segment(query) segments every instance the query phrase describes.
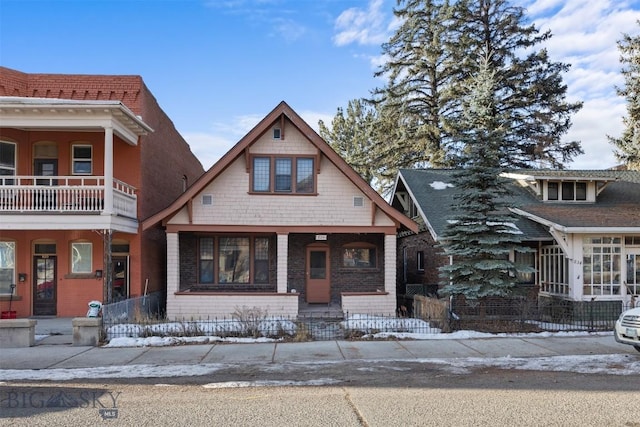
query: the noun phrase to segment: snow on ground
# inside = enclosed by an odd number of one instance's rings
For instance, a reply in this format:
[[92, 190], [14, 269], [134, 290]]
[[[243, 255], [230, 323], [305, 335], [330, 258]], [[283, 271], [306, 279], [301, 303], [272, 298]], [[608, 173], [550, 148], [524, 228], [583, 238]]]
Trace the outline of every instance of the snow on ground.
[[[405, 362], [429, 365], [433, 369], [439, 369], [450, 374], [465, 375], [475, 369], [484, 368], [492, 368], [518, 370], [569, 372], [587, 374], [640, 375], [640, 358], [626, 354], [610, 354], [608, 355], [584, 355], [537, 357], [485, 357], [398, 359], [309, 361], [260, 364], [252, 361], [252, 369], [271, 373], [278, 372], [286, 373], [291, 371], [291, 366], [304, 366], [306, 372], [317, 371], [320, 375], [328, 364], [344, 364], [367, 365], [355, 369], [371, 371], [395, 369], [392, 363]], [[160, 378], [169, 378], [210, 375], [220, 370], [239, 367], [240, 363], [207, 363], [205, 364], [171, 364], [170, 367], [146, 364], [87, 368], [28, 370], [0, 370], [0, 385], [5, 381], [27, 380], [34, 381], [67, 381], [85, 379]], [[341, 383], [339, 379], [321, 378], [312, 381], [316, 383], [288, 380], [276, 382], [255, 381], [247, 383], [243, 382], [217, 383], [208, 387], [222, 388], [258, 386], [277, 386], [328, 385]]]
[[[229, 343], [278, 342], [282, 338], [272, 338], [268, 336], [296, 335], [296, 323], [284, 319], [271, 318], [251, 322], [229, 321], [193, 321], [161, 323], [143, 326], [136, 324], [119, 324], [107, 328], [107, 343], [104, 347], [151, 347], [187, 344], [202, 344], [222, 342]], [[458, 331], [451, 333], [441, 333], [440, 329], [431, 327], [425, 320], [410, 318], [395, 318], [356, 314], [339, 323], [341, 329], [364, 334], [363, 339], [387, 339], [391, 338], [421, 340], [459, 339], [530, 335], [536, 337], [561, 336], [585, 336], [594, 334], [586, 331], [570, 330], [571, 325], [534, 322], [542, 329], [562, 332], [545, 332], [530, 334], [522, 334], [506, 333], [496, 334], [471, 331]], [[248, 330], [254, 332], [260, 338], [241, 338], [228, 335], [246, 335]], [[601, 334], [610, 335], [610, 331]]]
[[[257, 364], [252, 362], [254, 368], [272, 372], [277, 371], [288, 372], [292, 366], [304, 365], [306, 369], [321, 372], [324, 365], [337, 363], [357, 364], [356, 370], [368, 370], [393, 369], [393, 362], [406, 362], [426, 364], [449, 373], [464, 375], [475, 369], [491, 367], [505, 369], [586, 373], [584, 374], [640, 375], [640, 358], [627, 354], [609, 354], [603, 355], [550, 356], [546, 357], [487, 357], [433, 358], [385, 360], [332, 360]], [[240, 366], [239, 363], [204, 363], [198, 364], [172, 364], [169, 370], [166, 366], [141, 364], [132, 369], [132, 365], [66, 369], [20, 370], [0, 370], [0, 381], [27, 380], [67, 381], [80, 379], [153, 378], [163, 378], [208, 375], [220, 370]], [[494, 334], [471, 331], [459, 331], [452, 333], [441, 333], [436, 329], [430, 329], [424, 321], [413, 319], [365, 318], [356, 316], [343, 321], [341, 327], [364, 332], [364, 338], [380, 339], [445, 340], [460, 340], [484, 338], [514, 337], [521, 338], [574, 337], [612, 334], [612, 332], [591, 333], [584, 331], [572, 331], [508, 334]], [[182, 344], [237, 343], [253, 343], [276, 342], [280, 339], [262, 337], [254, 338], [223, 337], [210, 333], [221, 332], [238, 332], [240, 325], [215, 325], [210, 322], [200, 325], [189, 325], [173, 323], [154, 325], [154, 333], [161, 334], [176, 333], [185, 328], [194, 328], [205, 334], [200, 336], [133, 336], [149, 332], [137, 329], [137, 325], [120, 325], [116, 327], [126, 329], [130, 336], [111, 339], [105, 347], [173, 346]], [[302, 386], [339, 384], [339, 379], [321, 378], [309, 381], [286, 380], [282, 381], [230, 382], [209, 384], [205, 387], [218, 388], [268, 386]], [[279, 320], [269, 319], [270, 325], [262, 324], [267, 330], [272, 331], [273, 322], [278, 322], [280, 329], [294, 334], [295, 327]], [[566, 329], [561, 325], [547, 325], [547, 329]], [[427, 330], [435, 333], [415, 332]], [[378, 332], [385, 329], [392, 332]]]

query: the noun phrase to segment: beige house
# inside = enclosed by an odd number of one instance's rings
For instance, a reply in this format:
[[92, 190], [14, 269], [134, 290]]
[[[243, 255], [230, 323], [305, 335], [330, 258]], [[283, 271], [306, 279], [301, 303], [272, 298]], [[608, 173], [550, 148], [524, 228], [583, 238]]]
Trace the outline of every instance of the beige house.
[[260, 122], [181, 196], [168, 207], [143, 222], [143, 230], [161, 225], [167, 233], [167, 318], [181, 318], [227, 316], [242, 308], [259, 308], [271, 315], [294, 316], [315, 305], [333, 306], [350, 313], [394, 314], [396, 310], [396, 237], [400, 230], [417, 232], [417, 224], [392, 207], [377, 193], [307, 124], [283, 101]]

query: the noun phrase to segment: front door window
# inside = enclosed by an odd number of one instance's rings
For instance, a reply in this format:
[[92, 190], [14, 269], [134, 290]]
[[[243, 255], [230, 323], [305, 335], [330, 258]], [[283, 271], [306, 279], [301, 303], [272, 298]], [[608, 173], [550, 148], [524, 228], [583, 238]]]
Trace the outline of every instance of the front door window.
[[306, 303], [330, 303], [331, 297], [329, 262], [329, 247], [307, 247], [306, 268]]
[[33, 315], [56, 315], [57, 286], [56, 285], [56, 256], [43, 255], [34, 257], [34, 303]]

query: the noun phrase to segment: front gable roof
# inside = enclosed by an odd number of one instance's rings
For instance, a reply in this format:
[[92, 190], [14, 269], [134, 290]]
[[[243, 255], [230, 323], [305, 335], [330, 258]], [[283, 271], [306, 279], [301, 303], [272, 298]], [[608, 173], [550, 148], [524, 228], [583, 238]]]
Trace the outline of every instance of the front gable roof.
[[184, 207], [189, 205], [199, 193], [235, 161], [239, 157], [247, 154], [248, 149], [266, 132], [276, 123], [283, 123], [285, 118], [296, 127], [299, 132], [305, 136], [307, 140], [317, 148], [318, 152], [334, 164], [362, 193], [368, 197], [374, 205], [396, 223], [396, 227], [404, 227], [417, 233], [417, 224], [392, 207], [352, 168], [287, 104], [283, 100], [250, 131], [224, 155], [201, 177], [168, 207], [143, 221], [142, 228], [147, 229], [159, 223], [166, 224], [169, 219]]

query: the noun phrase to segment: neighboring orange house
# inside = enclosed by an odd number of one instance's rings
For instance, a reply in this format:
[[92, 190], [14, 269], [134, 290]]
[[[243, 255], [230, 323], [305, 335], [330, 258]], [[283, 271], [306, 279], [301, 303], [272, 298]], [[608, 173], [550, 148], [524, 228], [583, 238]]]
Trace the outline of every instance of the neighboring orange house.
[[340, 306], [342, 312], [394, 315], [396, 311], [396, 243], [398, 230], [418, 231], [417, 224], [392, 207], [377, 193], [307, 124], [283, 101], [263, 119], [192, 186], [166, 208], [143, 222], [143, 230], [154, 230], [160, 223], [166, 231], [167, 247], [167, 318], [202, 318], [231, 315], [246, 308], [257, 308], [270, 315], [295, 316], [313, 304]]
[[31, 74], [0, 67], [0, 307], [2, 311], [16, 311], [17, 317], [38, 316], [86, 316], [88, 301], [95, 300], [104, 302], [165, 290], [165, 238], [163, 232], [152, 229], [141, 231], [140, 224], [142, 220], [167, 206], [205, 171], [139, 76]]

